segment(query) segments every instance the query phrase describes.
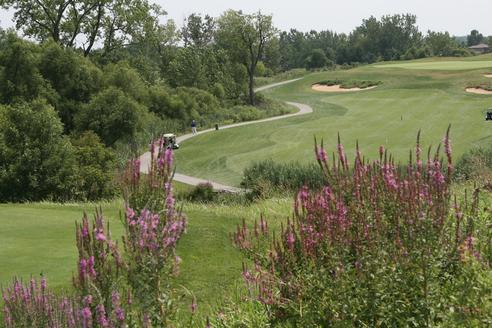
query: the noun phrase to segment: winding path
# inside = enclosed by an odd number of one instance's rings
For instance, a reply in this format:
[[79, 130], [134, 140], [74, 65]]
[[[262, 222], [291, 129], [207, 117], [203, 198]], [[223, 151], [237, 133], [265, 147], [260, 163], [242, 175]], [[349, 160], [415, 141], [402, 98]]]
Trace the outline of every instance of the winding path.
[[[267, 122], [308, 114], [313, 112], [313, 110], [309, 105], [292, 102], [285, 102], [289, 105], [297, 107], [299, 111], [295, 113], [277, 116], [259, 120], [243, 122], [222, 126], [219, 128], [222, 130], [242, 126]], [[196, 186], [201, 183], [211, 183], [214, 189], [215, 190], [235, 193], [243, 191], [243, 189], [231, 186], [224, 185], [210, 180], [198, 178], [182, 174], [175, 173], [174, 180], [187, 184]], [[146, 152], [140, 156], [140, 171], [143, 173], [147, 173], [150, 166], [151, 156], [150, 152]], [[263, 86], [255, 89], [255, 92], [260, 92], [272, 88], [297, 81], [303, 78], [299, 78]], [[195, 135], [191, 133], [176, 137], [178, 144], [195, 136], [215, 131], [212, 127], [211, 129], [200, 131]]]

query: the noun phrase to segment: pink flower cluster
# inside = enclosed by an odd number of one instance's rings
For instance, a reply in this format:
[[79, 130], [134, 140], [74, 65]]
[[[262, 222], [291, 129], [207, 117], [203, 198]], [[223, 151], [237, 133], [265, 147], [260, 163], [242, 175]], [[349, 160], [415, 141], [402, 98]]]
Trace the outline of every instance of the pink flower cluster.
[[173, 252], [177, 242], [181, 236], [185, 231], [186, 225], [186, 221], [184, 217], [171, 217], [164, 220], [161, 215], [153, 213], [146, 209], [142, 210], [139, 216], [136, 216], [134, 211], [130, 208], [126, 209], [126, 220], [128, 225], [129, 233], [127, 240], [132, 250], [139, 250], [147, 254], [155, 256], [167, 256], [169, 252]]
[[[449, 171], [444, 173], [438, 151], [434, 157], [429, 156], [424, 170], [422, 166], [420, 144], [417, 139], [416, 162], [410, 160], [406, 167], [397, 166], [382, 145], [379, 150], [379, 160], [371, 163], [365, 162], [357, 146], [353, 168], [349, 167], [343, 147], [339, 142], [336, 149], [339, 158], [331, 166], [327, 161], [326, 151], [315, 144], [316, 158], [329, 182], [322, 191], [312, 191], [305, 187], [301, 188], [295, 197], [293, 218], [282, 228], [279, 239], [266, 233], [252, 233], [244, 223], [238, 227], [233, 237], [235, 245], [253, 255], [257, 262], [263, 265], [253, 271], [243, 268], [243, 276], [248, 284], [258, 286], [262, 301], [272, 302], [272, 298], [268, 296], [273, 288], [277, 288], [282, 294], [281, 298], [296, 295], [295, 270], [311, 266], [318, 268], [326, 266], [335, 274], [340, 268], [348, 267], [360, 271], [364, 269], [364, 260], [384, 247], [394, 260], [403, 259], [410, 254], [422, 254], [421, 246], [426, 249], [433, 247], [448, 249], [448, 246], [430, 244], [443, 242], [439, 236], [454, 223], [450, 221], [450, 210], [451, 149], [448, 130], [444, 142]], [[470, 231], [464, 234], [460, 225], [463, 214], [455, 204], [457, 221], [455, 248], [479, 257]], [[268, 255], [258, 255], [258, 244], [268, 245]], [[339, 261], [335, 268], [331, 261]]]
[[7, 288], [2, 291], [4, 306], [3, 310], [4, 318], [4, 325], [6, 328], [19, 327], [19, 323], [23, 323], [23, 326], [27, 326], [62, 328], [90, 328], [95, 327], [116, 328], [125, 327], [125, 312], [121, 307], [118, 293], [114, 294], [112, 303], [113, 313], [107, 313], [103, 304], [95, 304], [92, 296], [88, 295], [84, 297], [81, 302], [77, 302], [76, 297], [58, 296], [47, 288], [45, 277], [39, 283], [33, 279], [26, 286], [16, 278], [11, 287]]

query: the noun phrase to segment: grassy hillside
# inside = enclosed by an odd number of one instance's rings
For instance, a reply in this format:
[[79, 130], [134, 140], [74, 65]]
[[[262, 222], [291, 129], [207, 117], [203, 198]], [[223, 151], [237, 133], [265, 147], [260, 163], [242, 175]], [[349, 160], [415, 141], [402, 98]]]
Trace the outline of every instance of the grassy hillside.
[[[452, 124], [452, 141], [456, 158], [472, 145], [489, 142], [492, 137], [490, 124], [484, 120], [485, 110], [492, 106], [492, 96], [467, 94], [464, 90], [468, 83], [492, 82], [482, 75], [492, 70], [492, 56], [486, 55], [457, 60], [447, 59], [421, 60], [407, 62], [371, 65], [350, 70], [310, 74], [300, 81], [267, 91], [268, 96], [281, 100], [305, 103], [313, 106], [314, 114], [261, 124], [220, 131], [188, 140], [176, 154], [179, 172], [235, 185], [240, 182], [243, 169], [251, 162], [272, 158], [277, 161], [287, 161], [296, 160], [304, 162], [313, 160], [313, 136], [324, 139], [328, 149], [335, 149], [336, 137], [339, 131], [346, 149], [351, 155], [357, 139], [365, 155], [375, 157], [379, 145], [384, 145], [401, 160], [405, 160], [418, 130], [422, 130], [423, 145], [436, 144], [440, 142], [448, 124]], [[329, 79], [354, 80], [379, 80], [384, 83], [375, 89], [352, 93], [324, 93], [311, 90], [312, 83]]]

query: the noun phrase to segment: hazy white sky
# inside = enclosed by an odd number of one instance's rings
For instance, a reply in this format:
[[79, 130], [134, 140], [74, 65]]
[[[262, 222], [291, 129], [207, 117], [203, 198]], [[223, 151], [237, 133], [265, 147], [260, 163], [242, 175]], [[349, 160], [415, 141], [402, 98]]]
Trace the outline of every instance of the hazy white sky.
[[[304, 31], [328, 29], [340, 32], [350, 32], [353, 28], [361, 23], [362, 19], [372, 15], [379, 17], [386, 14], [405, 13], [417, 14], [419, 29], [424, 32], [430, 29], [437, 31], [448, 31], [454, 35], [467, 35], [471, 29], [478, 29], [483, 35], [492, 35], [492, 0], [337, 0], [238, 0], [153, 0], [162, 6], [168, 13], [168, 17], [174, 19], [180, 27], [184, 18], [191, 13], [206, 13], [212, 16], [217, 16], [227, 9], [242, 9], [245, 13], [260, 10], [264, 13], [273, 15], [275, 25], [282, 30], [293, 28]], [[0, 26], [5, 27], [13, 26], [11, 13], [0, 10]]]

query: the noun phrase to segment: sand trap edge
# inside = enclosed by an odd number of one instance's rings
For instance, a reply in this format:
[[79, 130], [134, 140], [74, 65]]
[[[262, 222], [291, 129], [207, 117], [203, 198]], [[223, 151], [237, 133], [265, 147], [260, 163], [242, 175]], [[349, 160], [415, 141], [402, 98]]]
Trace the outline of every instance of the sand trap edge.
[[344, 88], [341, 88], [341, 85], [334, 85], [330, 86], [318, 84], [313, 84], [311, 87], [312, 90], [320, 92], [352, 92], [368, 90], [376, 88], [377, 86], [378, 85], [365, 88], [352, 88], [348, 89]]

